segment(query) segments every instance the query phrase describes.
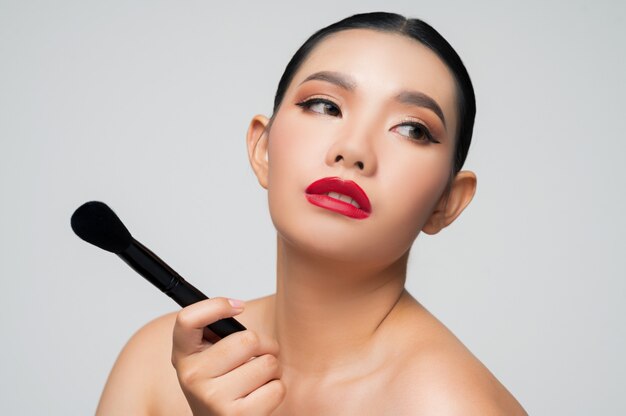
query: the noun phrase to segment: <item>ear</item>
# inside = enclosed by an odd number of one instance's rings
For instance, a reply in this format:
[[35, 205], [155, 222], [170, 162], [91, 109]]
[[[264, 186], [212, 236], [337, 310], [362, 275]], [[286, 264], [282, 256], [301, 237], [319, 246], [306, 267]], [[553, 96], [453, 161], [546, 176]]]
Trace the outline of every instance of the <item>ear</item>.
[[269, 119], [262, 115], [255, 115], [251, 121], [248, 129], [246, 138], [248, 155], [251, 166], [260, 184], [263, 188], [267, 189], [268, 185], [268, 168], [269, 162], [267, 153], [268, 151], [268, 133], [267, 128], [269, 123]]
[[475, 194], [477, 181], [474, 173], [470, 171], [459, 171], [455, 177], [450, 187], [449, 191], [442, 196], [431, 216], [422, 229], [423, 232], [432, 235], [437, 233], [442, 229], [446, 227], [456, 219], [470, 202]]

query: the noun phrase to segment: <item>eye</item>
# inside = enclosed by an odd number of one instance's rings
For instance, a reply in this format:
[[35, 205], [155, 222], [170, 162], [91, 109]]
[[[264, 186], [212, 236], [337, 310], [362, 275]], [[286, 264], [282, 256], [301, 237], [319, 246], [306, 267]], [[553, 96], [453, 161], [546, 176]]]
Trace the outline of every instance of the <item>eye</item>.
[[314, 98], [307, 100], [295, 104], [310, 111], [321, 114], [325, 114], [333, 116], [341, 115], [341, 112], [339, 108], [336, 104], [329, 100], [318, 98]]
[[[397, 126], [396, 128], [402, 135], [407, 137], [414, 141], [421, 142], [425, 142], [440, 143], [440, 141], [436, 140], [432, 135], [428, 129], [423, 124], [414, 122], [406, 123]], [[405, 132], [406, 134], [401, 133]]]

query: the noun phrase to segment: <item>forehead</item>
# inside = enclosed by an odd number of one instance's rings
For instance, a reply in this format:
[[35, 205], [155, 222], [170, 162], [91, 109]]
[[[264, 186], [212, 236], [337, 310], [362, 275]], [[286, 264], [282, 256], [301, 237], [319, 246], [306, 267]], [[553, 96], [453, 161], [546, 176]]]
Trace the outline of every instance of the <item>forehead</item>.
[[431, 50], [419, 42], [402, 34], [366, 29], [349, 29], [332, 34], [318, 43], [302, 64], [292, 80], [292, 85], [299, 85], [308, 75], [320, 71], [338, 71], [349, 75], [356, 81], [357, 91], [371, 98], [381, 97], [381, 99], [395, 95], [399, 90], [415, 90], [426, 94], [435, 99], [442, 109], [446, 118], [456, 125], [455, 105], [456, 95], [455, 81], [451, 72], [444, 62]]

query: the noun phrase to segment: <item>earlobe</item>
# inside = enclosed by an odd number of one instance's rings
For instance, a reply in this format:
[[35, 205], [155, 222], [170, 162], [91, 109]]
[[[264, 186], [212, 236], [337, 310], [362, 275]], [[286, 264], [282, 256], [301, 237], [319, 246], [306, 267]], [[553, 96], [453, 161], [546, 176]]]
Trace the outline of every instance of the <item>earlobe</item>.
[[252, 118], [249, 126], [246, 137], [248, 155], [251, 166], [260, 184], [263, 188], [267, 189], [268, 185], [268, 173], [269, 161], [267, 156], [269, 143], [268, 130], [269, 119], [262, 115], [257, 115]]
[[449, 225], [456, 219], [472, 200], [476, 190], [477, 181], [476, 176], [472, 171], [459, 171], [455, 177], [452, 183], [448, 194], [442, 196], [431, 216], [422, 229], [423, 232], [433, 235], [437, 233]]

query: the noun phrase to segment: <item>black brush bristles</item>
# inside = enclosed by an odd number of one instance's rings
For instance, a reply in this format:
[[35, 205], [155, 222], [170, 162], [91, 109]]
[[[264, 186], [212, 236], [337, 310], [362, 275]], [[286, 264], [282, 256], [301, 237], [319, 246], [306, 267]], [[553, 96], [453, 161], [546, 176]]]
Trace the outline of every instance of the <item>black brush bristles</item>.
[[131, 235], [125, 226], [117, 216], [107, 205], [102, 202], [96, 201], [90, 201], [80, 206], [73, 214], [71, 218], [71, 226], [73, 230], [79, 237], [85, 241], [110, 252], [117, 254], [121, 253], [130, 245], [133, 240]]

